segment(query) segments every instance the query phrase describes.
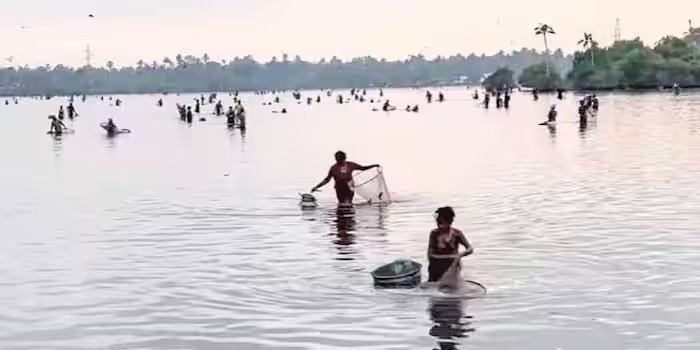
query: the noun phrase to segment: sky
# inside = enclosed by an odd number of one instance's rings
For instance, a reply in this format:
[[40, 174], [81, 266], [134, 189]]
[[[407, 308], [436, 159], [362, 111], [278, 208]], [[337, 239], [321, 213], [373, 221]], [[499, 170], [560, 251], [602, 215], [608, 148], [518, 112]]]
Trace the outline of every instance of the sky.
[[688, 20], [696, 20], [700, 27], [700, 0], [649, 1], [629, 0], [540, 0], [536, 2], [517, 0], [485, 1], [463, 0], [130, 0], [109, 1], [99, 0], [5, 0], [0, 14], [0, 59], [14, 56], [13, 65], [29, 65], [60, 64], [76, 66], [85, 64], [85, 47], [91, 45], [93, 65], [100, 66], [111, 60], [118, 66], [133, 65], [139, 60], [160, 62], [166, 57], [173, 59], [179, 53], [201, 57], [206, 52], [214, 61], [250, 55], [262, 61], [284, 53], [310, 60], [336, 56], [342, 59], [368, 55], [390, 59], [421, 53], [429, 57], [440, 55], [494, 53], [500, 50], [509, 51], [524, 47], [543, 50], [543, 40], [532, 33], [538, 23], [550, 24], [557, 33], [549, 39], [550, 48], [573, 52], [586, 31], [604, 46], [612, 42], [616, 18], [620, 18], [622, 38], [639, 37], [650, 45], [666, 35], [680, 35], [688, 29]]

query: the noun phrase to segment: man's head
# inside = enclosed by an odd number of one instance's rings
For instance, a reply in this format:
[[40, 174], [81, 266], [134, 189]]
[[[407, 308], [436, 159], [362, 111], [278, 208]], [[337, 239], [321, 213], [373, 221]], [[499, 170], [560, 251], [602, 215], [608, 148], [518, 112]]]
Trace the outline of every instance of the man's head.
[[341, 163], [345, 162], [347, 158], [346, 154], [342, 151], [339, 151], [335, 153], [335, 156], [336, 162]]

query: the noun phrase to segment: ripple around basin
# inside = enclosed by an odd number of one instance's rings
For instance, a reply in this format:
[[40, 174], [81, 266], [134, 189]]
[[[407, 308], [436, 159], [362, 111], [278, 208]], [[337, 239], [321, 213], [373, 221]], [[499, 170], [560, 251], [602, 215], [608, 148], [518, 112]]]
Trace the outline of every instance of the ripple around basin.
[[[285, 105], [291, 113], [281, 117], [261, 106], [261, 96], [243, 95], [250, 117], [248, 133], [230, 132], [215, 118], [189, 128], [180, 124], [170, 108], [154, 109], [155, 96], [123, 96], [124, 106], [115, 117], [135, 132], [109, 141], [94, 126], [115, 109], [91, 100], [80, 107], [82, 117], [72, 123], [77, 133], [55, 140], [29, 132], [45, 128], [45, 115], [62, 101], [23, 101], [3, 123], [16, 132], [0, 139], [0, 219], [3, 225], [0, 243], [0, 349], [522, 349], [524, 344], [533, 349], [660, 349], [695, 348], [700, 341], [700, 279], [697, 275], [700, 219], [700, 172], [699, 95], [692, 93], [675, 99], [663, 94], [608, 94], [601, 96], [601, 114], [583, 130], [576, 124], [574, 95], [559, 103], [562, 122], [554, 130], [537, 126], [551, 103], [549, 95], [534, 103], [528, 95], [514, 94], [511, 111], [477, 109], [462, 89], [446, 89], [447, 103], [422, 106], [420, 115], [370, 113], [370, 106], [358, 104]], [[368, 271], [395, 258], [409, 258], [425, 263], [426, 242], [436, 206], [454, 205], [459, 226], [475, 247], [475, 254], [464, 261], [464, 277], [482, 283], [490, 290], [486, 297], [465, 299], [427, 293], [375, 289]], [[360, 163], [381, 163], [397, 203], [387, 206], [337, 210], [330, 186], [318, 195], [320, 208], [301, 211], [297, 194], [319, 182], [339, 146]], [[393, 101], [421, 101], [422, 90], [384, 90]], [[167, 105], [191, 101], [192, 96], [164, 96]]]

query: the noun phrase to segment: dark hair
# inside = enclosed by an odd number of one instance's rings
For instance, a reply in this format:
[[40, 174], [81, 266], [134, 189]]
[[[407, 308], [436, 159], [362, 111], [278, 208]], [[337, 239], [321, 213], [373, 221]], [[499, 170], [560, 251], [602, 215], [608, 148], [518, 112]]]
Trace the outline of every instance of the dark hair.
[[342, 151], [338, 151], [335, 153], [335, 157], [336, 161], [345, 161], [347, 157], [345, 153]]
[[435, 217], [436, 221], [440, 224], [450, 224], [454, 221], [455, 213], [452, 207], [448, 206], [443, 207], [439, 208], [435, 211]]

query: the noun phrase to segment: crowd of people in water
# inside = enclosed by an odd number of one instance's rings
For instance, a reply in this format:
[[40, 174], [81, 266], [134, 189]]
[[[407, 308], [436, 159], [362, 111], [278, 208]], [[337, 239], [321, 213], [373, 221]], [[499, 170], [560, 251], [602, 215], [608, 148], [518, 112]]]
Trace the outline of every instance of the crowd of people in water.
[[[227, 127], [246, 130], [246, 110], [237, 91], [227, 92], [233, 103], [227, 107], [217, 93], [211, 93], [208, 97], [203, 94], [193, 100], [192, 104], [176, 104], [177, 112], [181, 121], [191, 125], [195, 120], [205, 122], [209, 114], [225, 118]], [[371, 93], [366, 89], [349, 89], [349, 95], [331, 90], [323, 90], [319, 93], [309, 96], [300, 91], [291, 91], [292, 103], [309, 105], [323, 103], [324, 97], [338, 104], [359, 103], [368, 103], [372, 105], [371, 110], [377, 112], [396, 112], [400, 108], [392, 104], [390, 99], [386, 98], [382, 88], [375, 88]], [[491, 101], [494, 100], [496, 109], [511, 109], [511, 99], [514, 92], [514, 88], [502, 88], [500, 89], [474, 89], [470, 96], [476, 103], [485, 109], [491, 108]], [[68, 104], [59, 106], [57, 113], [50, 115], [50, 134], [60, 135], [66, 132], [73, 132], [64, 123], [65, 119], [72, 120], [80, 116], [75, 106], [75, 99], [79, 96], [70, 96]], [[599, 110], [599, 99], [594, 93], [583, 97], [578, 104], [578, 123], [584, 128], [592, 118], [596, 118]], [[283, 91], [255, 91], [255, 95], [266, 97], [262, 104], [270, 107], [290, 101], [282, 101]], [[425, 104], [444, 103], [447, 99], [443, 91], [425, 90], [424, 98]], [[121, 129], [110, 119], [99, 125], [111, 136], [130, 131], [129, 129]], [[558, 113], [556, 105], [551, 105], [547, 113], [547, 119], [539, 125], [556, 126]], [[111, 106], [122, 107], [122, 102], [119, 98], [100, 96], [99, 101], [108, 101]], [[422, 110], [419, 104], [409, 104], [400, 110], [411, 113], [418, 113]], [[270, 113], [287, 114], [290, 103], [281, 108], [274, 108]], [[539, 101], [541, 92], [536, 89], [529, 90], [533, 101]], [[565, 89], [554, 90], [557, 99], [561, 100], [565, 99]], [[681, 92], [677, 84], [671, 89], [676, 96]], [[163, 98], [159, 98], [156, 103], [156, 107], [164, 107]], [[15, 98], [4, 100], [7, 106], [12, 100], [16, 105], [20, 101]], [[205, 105], [213, 105], [213, 112], [204, 112]], [[83, 95], [79, 97], [83, 103], [87, 100], [87, 96]], [[51, 95], [44, 98], [51, 99]]]
[[[202, 116], [202, 107], [208, 103], [214, 105], [214, 110], [212, 114], [218, 117], [226, 116], [226, 127], [233, 128], [238, 128], [242, 130], [246, 130], [246, 111], [240, 99], [238, 98], [239, 92], [229, 92], [229, 96], [233, 96], [233, 106], [229, 106], [226, 111], [221, 100], [217, 101], [218, 95], [216, 92], [209, 95], [208, 99], [203, 95], [194, 99], [194, 110], [191, 106], [176, 104], [180, 120], [192, 125], [195, 113], [199, 117], [198, 121], [207, 121], [206, 117]], [[164, 102], [160, 98], [156, 105], [161, 108]]]

